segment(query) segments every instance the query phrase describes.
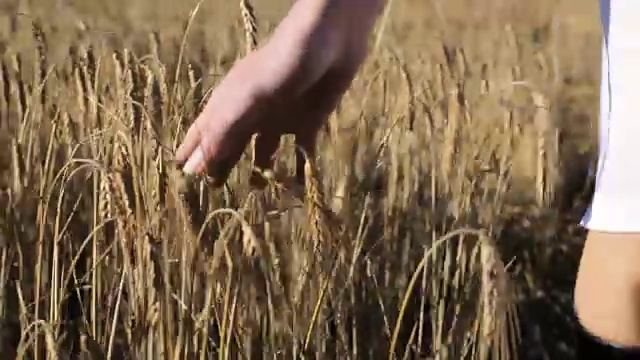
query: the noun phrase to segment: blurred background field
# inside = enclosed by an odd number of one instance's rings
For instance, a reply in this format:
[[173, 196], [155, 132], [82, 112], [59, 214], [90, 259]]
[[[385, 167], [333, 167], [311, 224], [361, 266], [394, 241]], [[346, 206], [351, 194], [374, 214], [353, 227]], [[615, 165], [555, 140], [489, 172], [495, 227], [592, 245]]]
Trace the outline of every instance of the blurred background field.
[[[204, 180], [183, 177], [172, 162], [172, 153], [208, 93], [246, 49], [240, 2], [228, 1], [110, 0], [3, 0], [0, 5], [0, 348], [6, 358], [45, 359], [87, 358], [142, 359], [285, 358], [572, 359], [574, 319], [571, 292], [584, 233], [577, 225], [589, 199], [592, 180], [587, 169], [595, 160], [598, 99], [600, 33], [597, 2], [569, 0], [391, 0], [371, 40], [371, 54], [322, 135], [317, 158], [309, 163], [306, 190], [290, 184], [294, 158], [291, 139], [284, 138], [273, 182], [262, 192], [249, 188], [250, 148], [224, 189], [212, 189]], [[265, 40], [293, 1], [254, 0], [259, 40]]]

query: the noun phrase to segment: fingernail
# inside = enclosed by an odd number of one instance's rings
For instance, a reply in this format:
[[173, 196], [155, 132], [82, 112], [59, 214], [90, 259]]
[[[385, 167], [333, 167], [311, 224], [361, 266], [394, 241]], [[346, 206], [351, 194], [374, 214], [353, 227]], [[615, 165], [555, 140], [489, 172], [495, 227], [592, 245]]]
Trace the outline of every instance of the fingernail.
[[183, 171], [187, 174], [193, 174], [200, 166], [202, 162], [204, 157], [204, 153], [200, 147], [197, 147], [192, 154], [184, 166]]

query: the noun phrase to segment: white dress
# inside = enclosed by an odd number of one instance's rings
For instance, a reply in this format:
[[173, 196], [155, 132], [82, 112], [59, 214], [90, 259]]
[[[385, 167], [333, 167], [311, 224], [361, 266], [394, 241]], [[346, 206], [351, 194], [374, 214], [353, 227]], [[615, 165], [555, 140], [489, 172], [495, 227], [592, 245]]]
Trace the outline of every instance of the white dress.
[[582, 221], [582, 225], [591, 230], [610, 232], [640, 232], [640, 4], [640, 0], [600, 0], [603, 33], [602, 70], [600, 98], [599, 154], [593, 200]]

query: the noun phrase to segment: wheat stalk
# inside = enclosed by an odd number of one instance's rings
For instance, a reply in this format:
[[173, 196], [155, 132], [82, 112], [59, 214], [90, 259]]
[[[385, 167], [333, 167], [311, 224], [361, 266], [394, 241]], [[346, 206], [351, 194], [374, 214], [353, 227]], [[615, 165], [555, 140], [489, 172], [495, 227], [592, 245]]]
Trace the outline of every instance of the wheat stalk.
[[250, 0], [240, 0], [240, 6], [245, 36], [245, 40], [246, 52], [247, 54], [253, 51], [257, 48], [258, 44], [258, 39], [257, 34], [258, 30], [257, 23], [257, 19], [254, 8]]
[[[283, 152], [277, 158], [288, 165], [278, 169], [259, 169], [268, 186], [256, 190], [247, 175], [254, 170], [250, 161], [240, 160], [237, 174], [219, 190], [200, 177], [184, 176], [172, 161], [183, 130], [207, 101], [202, 86], [213, 86], [233, 64], [235, 55], [252, 56], [276, 6], [258, 23], [253, 1], [242, 0], [234, 6], [176, 3], [158, 12], [187, 15], [186, 23], [135, 11], [125, 17], [111, 16], [118, 6], [85, 6], [82, 13], [98, 25], [107, 21], [112, 32], [99, 31], [61, 0], [57, 10], [43, 15], [42, 0], [0, 5], [9, 18], [8, 33], [0, 37], [0, 151], [0, 188], [12, 194], [6, 211], [0, 211], [0, 313], [0, 344], [21, 359], [65, 358], [73, 350], [88, 358], [182, 359], [236, 358], [375, 358], [388, 351], [396, 358], [499, 360], [514, 358], [518, 318], [507, 269], [500, 257], [515, 250], [525, 275], [523, 296], [534, 293], [539, 283], [532, 265], [548, 263], [548, 253], [537, 254], [543, 261], [528, 263], [528, 248], [553, 237], [565, 239], [563, 220], [538, 218], [553, 210], [560, 165], [558, 131], [553, 104], [562, 104], [563, 120], [573, 132], [572, 120], [594, 116], [591, 64], [577, 44], [594, 43], [596, 30], [579, 25], [579, 41], [553, 47], [555, 17], [543, 18], [550, 1], [524, 2], [495, 18], [484, 1], [469, 2], [459, 14], [459, 1], [386, 7], [372, 52], [331, 118], [330, 136], [318, 138], [317, 154], [288, 168], [298, 158]], [[446, 22], [465, 20], [470, 14], [494, 17], [487, 27], [471, 21], [443, 32]], [[242, 28], [223, 28], [229, 21], [199, 22], [196, 14], [207, 20], [228, 17], [221, 9], [242, 17]], [[450, 236], [478, 239], [469, 246], [440, 246]], [[550, 89], [521, 88], [525, 77], [531, 85], [557, 80]], [[461, 231], [449, 236], [451, 228], [487, 227], [488, 232]], [[522, 239], [504, 246], [514, 225]], [[571, 154], [574, 140], [590, 144], [579, 135], [564, 143]], [[433, 22], [420, 20], [427, 11], [437, 13]], [[5, 332], [4, 324], [16, 318], [19, 323]], [[557, 81], [569, 68], [571, 81]], [[475, 42], [479, 31], [491, 41]]]

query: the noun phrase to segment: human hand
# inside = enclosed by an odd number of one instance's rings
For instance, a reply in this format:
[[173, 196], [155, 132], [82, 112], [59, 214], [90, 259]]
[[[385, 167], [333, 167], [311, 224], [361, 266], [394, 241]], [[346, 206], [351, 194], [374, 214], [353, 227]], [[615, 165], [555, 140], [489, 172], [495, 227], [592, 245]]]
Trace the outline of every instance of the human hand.
[[[348, 0], [343, 1], [323, 0], [298, 0], [276, 29], [270, 41], [262, 48], [251, 53], [234, 65], [228, 74], [213, 92], [204, 109], [190, 128], [176, 155], [176, 160], [185, 164], [184, 171], [188, 173], [208, 173], [217, 185], [224, 183], [254, 134], [258, 134], [255, 145], [254, 166], [263, 169], [270, 168], [281, 136], [287, 134], [295, 134], [297, 148], [310, 156], [314, 155], [317, 134], [347, 89], [366, 55], [366, 41], [377, 15], [382, 8], [383, 0]], [[296, 175], [300, 179], [303, 175], [304, 158], [298, 150]]]
[[[309, 69], [300, 70], [300, 61], [282, 61], [289, 68], [281, 69], [277, 63], [284, 54], [271, 54], [272, 48], [266, 48], [250, 54], [234, 65], [228, 74], [213, 92], [204, 109], [190, 128], [176, 155], [176, 161], [185, 163], [184, 168], [185, 173], [206, 173], [214, 179], [214, 184], [220, 186], [225, 182], [253, 135], [257, 133], [254, 156], [254, 165], [261, 169], [271, 168], [282, 134], [294, 134], [296, 146], [310, 156], [314, 156], [317, 134], [349, 86], [358, 68], [355, 62], [332, 60], [332, 64], [322, 73], [315, 76], [319, 79], [300, 87], [303, 77], [314, 72]], [[298, 150], [296, 175], [301, 179], [305, 159]]]

